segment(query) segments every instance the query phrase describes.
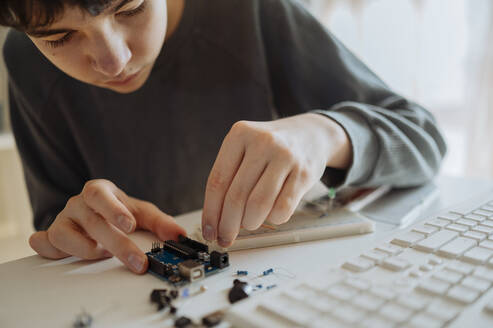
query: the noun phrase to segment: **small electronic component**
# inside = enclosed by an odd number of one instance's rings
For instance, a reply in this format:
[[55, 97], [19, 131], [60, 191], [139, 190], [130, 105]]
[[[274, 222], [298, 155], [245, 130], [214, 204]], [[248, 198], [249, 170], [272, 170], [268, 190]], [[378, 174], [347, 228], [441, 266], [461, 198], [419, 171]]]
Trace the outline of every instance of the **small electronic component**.
[[224, 312], [222, 311], [216, 311], [202, 318], [202, 324], [206, 327], [213, 327], [218, 325], [219, 324], [220, 324], [224, 317]]
[[248, 275], [248, 271], [242, 270], [238, 270], [237, 273], [237, 275], [241, 275], [245, 276]]
[[93, 320], [92, 316], [86, 312], [84, 310], [83, 312], [78, 315], [77, 315], [76, 319], [73, 324], [73, 327], [76, 328], [87, 328], [91, 327]]
[[187, 260], [178, 264], [178, 268], [181, 276], [185, 277], [185, 278], [191, 282], [193, 282], [204, 278], [205, 276], [204, 265], [194, 260]]
[[263, 271], [263, 276], [266, 276], [272, 274], [274, 270], [271, 268], [270, 269]]
[[252, 291], [252, 287], [247, 283], [236, 279], [233, 282], [233, 286], [229, 292], [228, 294], [228, 298], [231, 304], [236, 303], [236, 302], [248, 297]]
[[272, 285], [270, 285], [265, 288], [268, 290], [269, 290], [278, 286], [275, 284]]
[[177, 328], [182, 328], [189, 327], [191, 324], [192, 326], [192, 320], [187, 317], [182, 316], [175, 320], [174, 326]]
[[195, 281], [200, 280], [210, 275], [221, 271], [229, 266], [229, 258], [228, 253], [223, 253], [215, 251], [208, 253], [208, 246], [184, 236], [180, 235], [178, 241], [172, 240], [168, 240], [161, 244], [160, 242], [154, 242], [150, 252], [146, 253], [148, 258], [149, 266], [148, 271], [158, 277], [170, 283], [175, 286], [182, 286]]

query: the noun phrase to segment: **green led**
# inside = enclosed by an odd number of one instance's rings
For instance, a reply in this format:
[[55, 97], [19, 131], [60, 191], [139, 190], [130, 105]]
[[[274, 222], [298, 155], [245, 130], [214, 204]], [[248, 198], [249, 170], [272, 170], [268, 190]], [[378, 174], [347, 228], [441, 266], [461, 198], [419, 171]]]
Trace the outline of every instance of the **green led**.
[[331, 188], [333, 187], [329, 188], [328, 192], [328, 196], [330, 199], [334, 199], [336, 196], [336, 192], [335, 188]]

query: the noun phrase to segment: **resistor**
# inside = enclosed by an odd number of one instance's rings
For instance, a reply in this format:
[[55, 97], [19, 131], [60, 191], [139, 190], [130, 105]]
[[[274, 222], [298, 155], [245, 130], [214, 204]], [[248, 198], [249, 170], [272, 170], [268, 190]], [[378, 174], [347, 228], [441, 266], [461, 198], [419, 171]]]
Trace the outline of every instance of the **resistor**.
[[275, 284], [272, 285], [270, 285], [265, 288], [268, 290], [269, 290], [278, 286]]
[[266, 276], [272, 273], [273, 273], [274, 270], [271, 268], [270, 269], [263, 271], [263, 276]]
[[237, 273], [237, 275], [245, 276], [248, 275], [248, 271], [244, 270], [238, 270]]

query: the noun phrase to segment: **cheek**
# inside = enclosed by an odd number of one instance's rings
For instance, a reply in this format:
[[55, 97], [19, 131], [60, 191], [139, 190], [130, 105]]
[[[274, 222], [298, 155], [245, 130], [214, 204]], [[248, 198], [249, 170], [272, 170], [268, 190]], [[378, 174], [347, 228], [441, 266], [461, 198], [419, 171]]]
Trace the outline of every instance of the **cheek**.
[[87, 82], [91, 82], [91, 74], [92, 70], [89, 62], [85, 56], [75, 47], [73, 50], [68, 48], [55, 49], [44, 47], [41, 45], [37, 47], [45, 57], [54, 65], [59, 69], [68, 75], [82, 81]]
[[132, 42], [130, 42], [130, 47], [135, 57], [144, 57], [148, 60], [154, 60], [159, 54], [163, 44], [167, 29], [166, 1], [160, 1], [160, 4], [149, 9], [149, 14], [143, 19], [143, 23], [138, 26], [133, 28]]

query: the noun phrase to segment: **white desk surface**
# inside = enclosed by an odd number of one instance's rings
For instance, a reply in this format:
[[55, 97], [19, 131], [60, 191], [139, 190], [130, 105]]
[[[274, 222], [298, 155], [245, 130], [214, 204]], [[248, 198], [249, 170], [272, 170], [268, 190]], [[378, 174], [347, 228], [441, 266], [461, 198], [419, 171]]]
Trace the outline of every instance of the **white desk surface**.
[[[102, 261], [83, 261], [72, 258], [56, 261], [47, 260], [36, 255], [0, 265], [0, 327], [71, 327], [76, 316], [84, 309], [94, 316], [93, 327], [164, 327], [172, 322], [170, 317], [157, 312], [154, 304], [150, 304], [149, 295], [154, 288], [167, 288], [167, 284], [149, 274], [139, 276], [130, 272], [115, 258]], [[387, 239], [396, 231], [396, 227], [378, 222], [376, 232], [370, 234], [244, 251], [230, 252], [230, 269], [199, 282], [209, 288], [205, 293], [189, 298], [179, 305], [179, 314], [183, 314], [195, 319], [200, 319], [203, 315], [228, 306], [227, 293], [236, 277], [235, 270], [247, 270], [252, 273], [272, 268], [281, 273], [257, 280], [264, 285], [277, 284], [280, 289], [283, 285], [314, 271], [342, 264], [345, 259], [355, 256], [372, 246]], [[440, 190], [440, 198], [432, 204], [419, 219], [423, 219], [461, 202], [466, 199], [493, 189], [493, 181], [489, 181], [461, 178], [439, 177], [436, 182]], [[144, 251], [148, 251], [154, 238], [150, 233], [138, 232], [131, 236]], [[177, 217], [180, 224], [189, 229], [200, 219], [200, 211]]]

